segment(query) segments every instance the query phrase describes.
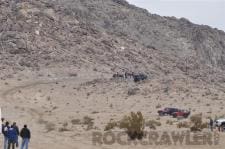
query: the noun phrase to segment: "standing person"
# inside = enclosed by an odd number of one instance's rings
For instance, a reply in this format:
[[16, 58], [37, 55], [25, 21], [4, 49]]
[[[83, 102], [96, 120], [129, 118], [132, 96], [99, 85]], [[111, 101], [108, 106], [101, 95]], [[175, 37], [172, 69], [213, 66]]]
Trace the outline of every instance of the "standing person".
[[[1, 126], [1, 132], [3, 135], [4, 137], [3, 131], [4, 133], [4, 125], [5, 127], [4, 122], [5, 119], [3, 118], [1, 118], [2, 125]], [[4, 142], [3, 143], [4, 145]]]
[[4, 125], [5, 127], [4, 122], [5, 119], [3, 118], [1, 118], [2, 125], [1, 130], [2, 128], [1, 133], [3, 133], [4, 129]]
[[212, 118], [210, 118], [209, 127], [210, 125], [210, 130], [213, 131], [213, 128], [214, 122]]
[[8, 138], [8, 149], [10, 149], [12, 145], [12, 148], [13, 149], [15, 149], [15, 145], [18, 137], [17, 136], [17, 132], [13, 125], [11, 125], [11, 127], [9, 129], [7, 134]]
[[22, 138], [22, 140], [21, 149], [28, 149], [28, 146], [31, 136], [30, 130], [27, 128], [27, 125], [24, 125], [24, 128], [21, 130], [20, 135]]
[[19, 145], [18, 139], [19, 133], [19, 129], [17, 125], [16, 126], [16, 122], [13, 123], [13, 128], [16, 130], [17, 134], [16, 143], [16, 147], [20, 146]]
[[7, 149], [8, 147], [8, 131], [10, 127], [9, 126], [9, 122], [7, 121], [4, 126], [3, 128], [4, 142], [4, 149]]

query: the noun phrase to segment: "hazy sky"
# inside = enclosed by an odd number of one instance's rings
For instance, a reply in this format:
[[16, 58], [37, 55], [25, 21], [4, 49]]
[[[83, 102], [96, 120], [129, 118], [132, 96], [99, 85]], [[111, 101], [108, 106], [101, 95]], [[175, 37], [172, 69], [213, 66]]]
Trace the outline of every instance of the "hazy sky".
[[132, 4], [136, 4], [135, 5], [146, 9], [150, 11], [149, 12], [157, 14], [164, 16], [174, 16], [179, 18], [182, 17], [186, 18], [192, 22], [196, 23], [197, 24], [205, 24], [225, 31], [225, 0], [126, 0]]

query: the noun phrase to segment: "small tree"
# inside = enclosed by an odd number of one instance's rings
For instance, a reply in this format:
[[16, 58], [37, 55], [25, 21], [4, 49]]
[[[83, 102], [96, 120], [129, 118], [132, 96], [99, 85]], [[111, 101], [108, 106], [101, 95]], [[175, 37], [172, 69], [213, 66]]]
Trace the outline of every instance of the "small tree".
[[144, 134], [145, 121], [141, 112], [136, 112], [138, 113], [130, 112], [132, 113], [128, 116], [124, 116], [124, 118], [120, 121], [119, 126], [122, 129], [126, 129], [127, 133], [130, 138], [130, 139], [134, 140], [135, 139], [142, 139]]

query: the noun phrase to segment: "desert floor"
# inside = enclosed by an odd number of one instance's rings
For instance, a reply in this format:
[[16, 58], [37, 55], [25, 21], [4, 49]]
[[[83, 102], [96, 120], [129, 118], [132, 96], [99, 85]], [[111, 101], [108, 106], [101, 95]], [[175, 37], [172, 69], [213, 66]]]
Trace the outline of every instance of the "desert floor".
[[[32, 132], [32, 138], [30, 144], [30, 148], [35, 149], [44, 149], [48, 148], [57, 149], [113, 149], [117, 148], [126, 149], [136, 148], [141, 149], [153, 148], [162, 149], [186, 148], [207, 149], [216, 148], [220, 149], [224, 148], [225, 142], [223, 141], [225, 137], [223, 133], [219, 133], [220, 137], [219, 145], [215, 145], [211, 146], [207, 145], [164, 145], [160, 146], [148, 145], [147, 146], [141, 145], [127, 145], [123, 146], [118, 144], [108, 145], [93, 145], [92, 140], [92, 132], [104, 132], [104, 128], [111, 119], [118, 120], [132, 111], [141, 111], [146, 120], [154, 119], [159, 121], [163, 124], [155, 131], [182, 131], [182, 129], [177, 129], [176, 125], [179, 121], [170, 117], [158, 117], [157, 111], [161, 108], [172, 106], [182, 108], [189, 109], [194, 113], [203, 113], [204, 121], [209, 116], [218, 116], [225, 113], [224, 109], [223, 100], [219, 100], [224, 96], [222, 92], [218, 92], [212, 88], [210, 94], [203, 95], [208, 92], [207, 84], [196, 84], [191, 82], [187, 83], [181, 79], [177, 79], [170, 83], [169, 91], [164, 90], [166, 85], [163, 82], [164, 78], [151, 79], [141, 83], [136, 84], [131, 80], [111, 80], [111, 73], [84, 70], [80, 70], [70, 68], [61, 70], [50, 69], [41, 71], [37, 73], [28, 71], [25, 73], [19, 73], [7, 78], [0, 79], [0, 103], [2, 110], [2, 115], [11, 122], [16, 121], [20, 128], [26, 123]], [[94, 125], [89, 129], [87, 124], [75, 123], [85, 117], [93, 118]], [[127, 93], [132, 89], [136, 91], [132, 96]], [[173, 126], [165, 123], [169, 120], [173, 121]], [[0, 147], [2, 147], [2, 136], [0, 142]], [[112, 130], [116, 132], [120, 130]], [[217, 98], [218, 100], [211, 100]], [[215, 95], [214, 91], [218, 94]]]

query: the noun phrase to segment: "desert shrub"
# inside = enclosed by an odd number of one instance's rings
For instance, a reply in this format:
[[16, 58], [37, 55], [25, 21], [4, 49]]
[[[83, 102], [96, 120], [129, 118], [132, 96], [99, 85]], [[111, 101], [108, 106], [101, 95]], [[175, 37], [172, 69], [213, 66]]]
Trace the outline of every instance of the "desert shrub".
[[137, 88], [131, 88], [128, 90], [128, 95], [130, 96], [138, 94], [136, 93], [141, 89]]
[[72, 119], [71, 122], [73, 125], [86, 125], [87, 126], [87, 130], [93, 129], [94, 124], [93, 120], [95, 120], [87, 116], [85, 116], [85, 118], [84, 116], [82, 120], [78, 119]]
[[116, 122], [112, 120], [111, 119], [109, 123], [106, 124], [108, 125], [106, 125], [104, 130], [107, 131], [113, 129], [118, 126], [118, 122]]
[[83, 119], [82, 124], [87, 125], [87, 130], [89, 130], [93, 128], [94, 124], [93, 120], [95, 120], [87, 116], [86, 115]]
[[77, 73], [69, 73], [68, 75], [71, 77], [76, 77], [77, 75]]
[[162, 107], [161, 104], [157, 104], [156, 106], [156, 110], [157, 109]]
[[113, 104], [110, 104], [110, 108], [113, 108]]
[[177, 124], [177, 128], [190, 128], [190, 123], [186, 121], [182, 122], [180, 122]]
[[167, 119], [166, 124], [171, 125], [173, 125], [173, 121], [169, 120], [168, 121]]
[[100, 112], [97, 111], [93, 111], [92, 114], [96, 114]]
[[81, 120], [79, 119], [72, 119], [71, 122], [73, 125], [77, 125], [81, 124]]
[[154, 120], [150, 120], [144, 124], [151, 129], [154, 129], [155, 130], [157, 126], [161, 126], [161, 122]]
[[49, 132], [55, 130], [55, 126], [56, 127], [54, 123], [48, 123], [45, 125], [46, 131], [47, 132]]
[[59, 128], [58, 132], [59, 131], [60, 132], [70, 131], [68, 128], [63, 127]]
[[63, 126], [59, 128], [58, 131], [61, 132], [69, 131], [71, 130], [67, 127], [69, 126], [68, 122], [65, 122], [61, 125]]
[[201, 129], [203, 129], [208, 128], [208, 124], [209, 123], [205, 122], [203, 124], [202, 122]]
[[190, 121], [191, 119], [192, 127], [191, 125], [190, 130], [194, 132], [198, 131], [202, 131], [202, 129], [207, 128], [207, 124], [203, 123], [202, 120], [202, 114], [198, 114], [191, 116]]
[[162, 118], [158, 117], [155, 119], [159, 121], [159, 120]]
[[136, 112], [138, 113], [130, 112], [132, 113], [128, 116], [124, 116], [124, 117], [119, 123], [119, 127], [122, 129], [126, 129], [127, 133], [130, 138], [130, 139], [134, 140], [135, 139], [142, 139], [142, 138], [144, 134], [145, 121], [141, 112]]

